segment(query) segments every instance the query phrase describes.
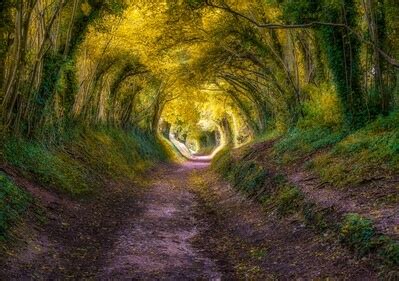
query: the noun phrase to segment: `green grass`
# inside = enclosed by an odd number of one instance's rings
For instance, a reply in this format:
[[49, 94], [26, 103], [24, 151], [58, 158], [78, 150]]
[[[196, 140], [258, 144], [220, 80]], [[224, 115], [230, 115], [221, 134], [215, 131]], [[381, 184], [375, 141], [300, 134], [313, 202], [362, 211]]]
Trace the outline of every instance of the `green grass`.
[[34, 175], [35, 180], [44, 185], [54, 186], [60, 190], [76, 195], [87, 192], [89, 188], [86, 182], [86, 176], [84, 168], [75, 160], [58, 151], [50, 149], [39, 143], [35, 142], [30, 142], [25, 140], [12, 138], [5, 143], [4, 150], [4, 159], [10, 164], [18, 168], [25, 173]]
[[357, 214], [352, 214], [352, 213], [345, 216], [340, 228], [340, 238], [342, 242], [348, 245], [351, 249], [355, 250], [358, 254], [363, 255], [371, 251], [373, 247], [373, 238], [375, 235], [375, 230], [372, 221], [364, 218]]
[[125, 178], [134, 179], [156, 161], [163, 161], [167, 159], [162, 145], [154, 138], [140, 132], [132, 130], [127, 132], [119, 129], [99, 128], [95, 130], [83, 129], [73, 138], [62, 145], [50, 146], [38, 142], [14, 138], [5, 139], [2, 155], [4, 161], [14, 166], [43, 185], [76, 197], [88, 195], [99, 189], [104, 182], [104, 178], [115, 179]]
[[9, 228], [13, 225], [19, 220], [21, 216], [26, 210], [29, 204], [31, 199], [29, 195], [24, 191], [15, 185], [4, 173], [0, 172], [0, 241], [6, 239]]
[[254, 141], [254, 143], [257, 143], [271, 141], [278, 139], [282, 134], [283, 133], [279, 131], [275, 129], [270, 131], [269, 130], [265, 132], [259, 136], [258, 135]]
[[266, 182], [268, 178], [268, 174], [259, 164], [254, 161], [250, 160], [244, 161], [235, 161], [231, 154], [231, 151], [226, 149], [221, 151], [217, 154], [213, 160], [213, 169], [219, 173], [233, 184], [233, 186], [240, 190], [241, 190], [250, 195], [255, 195], [259, 192]]
[[354, 213], [350, 213], [345, 216], [340, 226], [340, 238], [343, 243], [347, 245], [359, 255], [363, 256], [373, 251], [380, 257], [385, 264], [391, 267], [399, 266], [399, 243], [396, 241], [383, 235], [378, 234], [376, 231], [372, 221]]
[[302, 203], [303, 203], [303, 196], [299, 189], [293, 186], [287, 185], [285, 185], [281, 187], [277, 194], [276, 198], [273, 200], [276, 204], [277, 208], [277, 213], [281, 216], [285, 216], [289, 215], [298, 211], [300, 211]]
[[262, 187], [266, 180], [267, 174], [264, 170], [260, 165], [253, 161], [247, 161], [240, 163], [231, 171], [230, 176], [232, 182], [234, 186], [236, 186], [240, 189], [249, 194], [256, 194]]
[[399, 113], [396, 112], [387, 117], [379, 119], [360, 130], [350, 135], [334, 146], [332, 150], [316, 157], [312, 162], [311, 168], [315, 170], [325, 181], [340, 187], [358, 184], [366, 180], [384, 176], [389, 176], [395, 174], [399, 171]]
[[[267, 211], [273, 210], [281, 217], [297, 213], [303, 216], [304, 222], [316, 231], [333, 233], [344, 245], [361, 257], [371, 254], [387, 271], [399, 266], [399, 242], [377, 232], [372, 221], [357, 214], [347, 214], [341, 219], [337, 218], [334, 210], [321, 208], [315, 204], [306, 200], [302, 192], [296, 187], [291, 185], [283, 175], [270, 175], [256, 162], [245, 157], [249, 153], [253, 154], [253, 148], [249, 146], [235, 151], [224, 150], [216, 156], [213, 162], [213, 168], [220, 173], [240, 190], [251, 194], [261, 191], [262, 193], [257, 198]], [[377, 176], [383, 173], [397, 174], [399, 170], [398, 160], [399, 156], [399, 114], [394, 112], [391, 116], [379, 119], [362, 129], [344, 137], [345, 134], [322, 128], [315, 129], [295, 129], [279, 139], [273, 148], [274, 156], [279, 160], [288, 162], [324, 148], [329, 147], [325, 152], [317, 154], [309, 167], [332, 173], [331, 182], [346, 183], [360, 182], [371, 177]], [[316, 162], [325, 159], [332, 162]], [[334, 165], [339, 162], [341, 166]], [[272, 188], [268, 187], [272, 182]]]
[[380, 237], [378, 243], [380, 246], [379, 254], [382, 259], [390, 266], [399, 266], [399, 242], [395, 241], [390, 238], [384, 237]]
[[302, 157], [314, 152], [320, 149], [337, 143], [343, 138], [343, 134], [341, 132], [332, 130], [332, 129], [325, 127], [316, 127], [318, 128], [305, 129], [295, 128], [286, 133], [274, 146], [274, 155], [276, 159], [284, 163], [288, 163]]
[[[300, 189], [290, 184], [284, 176], [279, 174], [275, 175], [270, 175], [254, 161], [244, 159], [248, 152], [248, 147], [239, 151], [234, 152], [235, 158], [230, 150], [224, 150], [217, 155], [212, 163], [212, 167], [236, 187], [247, 194], [255, 194], [259, 195], [256, 199], [269, 211], [274, 210], [278, 216], [283, 217], [298, 213], [302, 216], [306, 225], [320, 232], [328, 231], [335, 234], [340, 241], [360, 257], [370, 254], [372, 254], [389, 270], [399, 265], [399, 243], [387, 237], [376, 232], [374, 225], [372, 221], [357, 214], [346, 214], [342, 219], [338, 219], [331, 208], [321, 208], [314, 203], [307, 201]], [[257, 194], [260, 190], [262, 194]], [[240, 153], [241, 157], [237, 157]]]
[[229, 149], [224, 148], [216, 154], [212, 161], [212, 169], [216, 171], [222, 175], [223, 177], [228, 178], [230, 173], [233, 168], [234, 159], [233, 158]]

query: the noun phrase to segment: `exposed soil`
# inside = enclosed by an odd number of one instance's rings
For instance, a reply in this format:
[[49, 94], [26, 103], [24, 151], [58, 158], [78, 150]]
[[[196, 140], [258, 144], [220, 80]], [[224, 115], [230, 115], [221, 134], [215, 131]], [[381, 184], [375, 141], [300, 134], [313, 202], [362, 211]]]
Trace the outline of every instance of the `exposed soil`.
[[[43, 210], [37, 214], [29, 214], [26, 221], [13, 230], [15, 241], [0, 251], [3, 255], [0, 259], [0, 280], [28, 280], [32, 279], [49, 280], [69, 279], [122, 280], [231, 280], [238, 279], [263, 280], [272, 279], [287, 280], [295, 278], [316, 279], [331, 277], [354, 280], [376, 280], [376, 273], [366, 260], [358, 260], [331, 236], [319, 234], [308, 228], [295, 215], [281, 220], [273, 213], [267, 213], [257, 204], [241, 196], [209, 170], [205, 162], [197, 161], [179, 165], [162, 165], [146, 174], [147, 180], [140, 183], [122, 182], [111, 182], [101, 195], [86, 201], [73, 201], [49, 192], [29, 181], [25, 181], [14, 171], [8, 171], [20, 185], [26, 188], [37, 198], [38, 206], [33, 206], [31, 211]], [[40, 224], [38, 218], [44, 218]]]
[[303, 219], [295, 215], [284, 218], [279, 218], [275, 212], [263, 209], [251, 200], [244, 197], [228, 186], [215, 175], [210, 172], [205, 178], [201, 171], [196, 171], [192, 177], [192, 186], [196, 187], [200, 199], [203, 203], [199, 204], [201, 217], [207, 217], [208, 228], [204, 226], [202, 235], [197, 236], [197, 243], [206, 248], [209, 254], [214, 256], [224, 265], [229, 265], [229, 279], [262, 280], [326, 280], [330, 279], [347, 280], [377, 280], [377, 275], [369, 261], [356, 259], [353, 254], [343, 247], [331, 233], [320, 234], [305, 226]]
[[[372, 220], [378, 231], [391, 237], [397, 240], [399, 239], [399, 205], [396, 201], [388, 200], [393, 195], [397, 195], [399, 191], [399, 178], [391, 175], [385, 175], [381, 174], [382, 177], [366, 179], [361, 183], [355, 186], [348, 186], [345, 188], [338, 188], [326, 182], [324, 182], [316, 175], [306, 170], [306, 163], [316, 155], [311, 154], [282, 167], [272, 162], [269, 158], [272, 153], [273, 141], [256, 144], [251, 149], [249, 154], [246, 155], [247, 159], [255, 159], [259, 162], [269, 171], [274, 174], [279, 173], [285, 173], [289, 181], [301, 189], [308, 199], [323, 208], [328, 208], [333, 209], [339, 215], [350, 213], [357, 213]], [[318, 151], [314, 154], [322, 153], [324, 151]], [[350, 166], [347, 171], [350, 172]]]

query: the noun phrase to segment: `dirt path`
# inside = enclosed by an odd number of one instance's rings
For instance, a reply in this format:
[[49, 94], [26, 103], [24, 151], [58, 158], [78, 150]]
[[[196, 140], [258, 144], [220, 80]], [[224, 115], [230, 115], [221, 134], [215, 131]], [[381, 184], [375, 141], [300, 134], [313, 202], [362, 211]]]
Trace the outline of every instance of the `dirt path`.
[[273, 280], [286, 280], [294, 278], [317, 279], [330, 277], [355, 280], [376, 280], [376, 274], [366, 261], [359, 261], [329, 236], [323, 236], [307, 228], [297, 216], [281, 220], [273, 213], [268, 214], [257, 205], [238, 194], [207, 168], [208, 164], [203, 162], [189, 162], [181, 166], [164, 165], [148, 173], [148, 182], [135, 185], [128, 183], [110, 183], [107, 191], [90, 203], [69, 202], [40, 192], [43, 198], [52, 198], [49, 202], [43, 201], [47, 219], [41, 226], [34, 225], [34, 218], [20, 227], [19, 232], [29, 233], [29, 237], [24, 236], [1, 257], [0, 280], [62, 280], [66, 279], [79, 280], [85, 279], [98, 280]]
[[201, 249], [195, 249], [190, 241], [199, 234], [199, 226], [196, 220], [194, 211], [197, 204], [195, 196], [187, 188], [189, 175], [193, 168], [205, 165], [200, 163], [190, 163], [180, 167], [165, 167], [157, 172], [149, 190], [140, 201], [140, 208], [144, 209], [140, 217], [126, 217], [128, 223], [124, 229], [119, 232], [113, 249], [107, 254], [105, 267], [99, 278], [104, 279], [114, 278], [119, 279], [130, 278], [144, 280], [164, 279], [171, 280], [218, 280], [222, 276], [213, 260], [208, 258], [201, 253]]

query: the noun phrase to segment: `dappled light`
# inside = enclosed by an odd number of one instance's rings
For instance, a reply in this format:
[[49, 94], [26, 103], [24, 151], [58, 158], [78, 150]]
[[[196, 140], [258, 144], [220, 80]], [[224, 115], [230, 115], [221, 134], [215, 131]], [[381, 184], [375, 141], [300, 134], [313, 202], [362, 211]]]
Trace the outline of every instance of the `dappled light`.
[[0, 9], [0, 280], [298, 280], [397, 280], [399, 275], [399, 6], [396, 0], [8, 0], [1, 0]]

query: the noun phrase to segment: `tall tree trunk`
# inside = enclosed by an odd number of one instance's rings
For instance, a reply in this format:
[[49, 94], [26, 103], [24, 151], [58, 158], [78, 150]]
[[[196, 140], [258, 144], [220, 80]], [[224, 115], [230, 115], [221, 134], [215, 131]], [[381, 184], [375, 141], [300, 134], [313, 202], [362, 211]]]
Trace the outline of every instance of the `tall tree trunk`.
[[386, 114], [389, 110], [390, 100], [390, 96], [389, 91], [386, 90], [384, 86], [381, 56], [379, 50], [381, 46], [381, 41], [379, 28], [376, 17], [376, 13], [378, 8], [378, 0], [362, 0], [367, 20], [370, 36], [373, 43], [372, 49], [373, 51], [373, 65], [374, 83], [376, 91], [379, 93], [380, 99], [380, 107], [381, 113]]

